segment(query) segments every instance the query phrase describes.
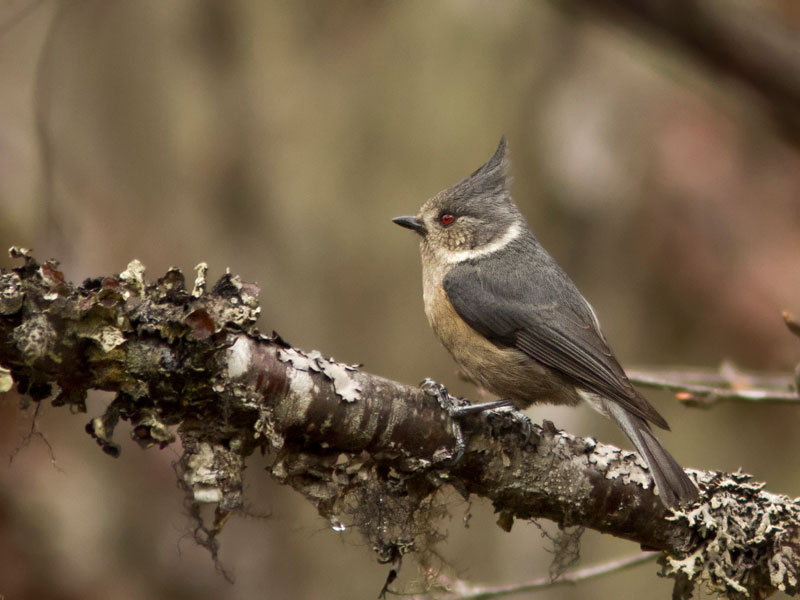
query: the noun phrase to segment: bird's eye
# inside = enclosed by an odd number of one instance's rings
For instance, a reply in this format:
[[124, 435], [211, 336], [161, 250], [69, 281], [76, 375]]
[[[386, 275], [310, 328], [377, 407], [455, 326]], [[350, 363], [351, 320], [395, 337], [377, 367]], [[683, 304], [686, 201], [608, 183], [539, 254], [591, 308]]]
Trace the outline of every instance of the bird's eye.
[[449, 225], [453, 223], [455, 219], [454, 215], [449, 213], [445, 213], [440, 216], [440, 222], [445, 226]]

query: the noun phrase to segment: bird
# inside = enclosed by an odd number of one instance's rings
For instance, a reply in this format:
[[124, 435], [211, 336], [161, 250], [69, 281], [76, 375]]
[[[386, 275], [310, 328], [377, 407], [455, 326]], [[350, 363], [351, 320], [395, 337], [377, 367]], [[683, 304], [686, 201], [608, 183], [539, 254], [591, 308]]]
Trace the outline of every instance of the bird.
[[669, 430], [667, 422], [630, 382], [602, 332], [595, 311], [562, 268], [536, 238], [511, 196], [507, 141], [504, 135], [492, 157], [471, 175], [427, 200], [414, 216], [394, 217], [393, 222], [420, 235], [424, 309], [431, 328], [468, 379], [521, 410], [539, 402], [574, 406], [582, 401], [611, 419], [622, 429], [648, 466], [663, 505], [672, 508], [690, 503], [698, 497], [698, 490], [684, 470], [656, 438], [652, 425]]

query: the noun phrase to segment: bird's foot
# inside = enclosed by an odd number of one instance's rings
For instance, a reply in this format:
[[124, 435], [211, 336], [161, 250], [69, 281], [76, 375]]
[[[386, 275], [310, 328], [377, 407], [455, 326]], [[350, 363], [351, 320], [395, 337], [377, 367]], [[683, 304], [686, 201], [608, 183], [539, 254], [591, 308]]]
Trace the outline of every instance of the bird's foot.
[[522, 439], [526, 445], [530, 439], [532, 434], [532, 424], [530, 419], [523, 413], [515, 408], [513, 402], [507, 399], [499, 399], [494, 401], [474, 404], [468, 404], [461, 406], [454, 407], [450, 412], [451, 417], [458, 418], [468, 415], [482, 412], [502, 414], [508, 414], [514, 422], [518, 423], [521, 430]]
[[459, 408], [454, 398], [450, 396], [445, 386], [436, 382], [429, 378], [425, 378], [420, 385], [421, 389], [427, 394], [436, 398], [443, 410], [445, 410], [451, 418], [451, 431], [455, 440], [455, 445], [452, 454], [448, 460], [453, 465], [457, 464], [463, 456], [466, 446], [461, 428], [457, 421], [457, 413]]
[[[497, 401], [467, 406], [465, 409], [475, 409], [465, 411], [465, 414], [482, 410], [487, 411], [490, 422], [494, 426], [498, 417], [504, 416], [512, 421], [520, 431], [520, 434], [523, 440], [523, 444], [527, 444], [531, 439], [533, 428], [530, 418], [521, 411], [516, 409], [511, 401], [502, 399]], [[511, 410], [503, 410], [509, 408]]]
[[533, 429], [531, 419], [525, 414], [518, 410], [514, 410], [511, 414], [512, 419], [519, 424], [521, 431], [521, 435], [523, 439], [523, 445], [527, 445], [531, 438]]
[[425, 378], [420, 384], [421, 389], [428, 395], [436, 398], [442, 408], [452, 416], [453, 411], [457, 410], [456, 400], [449, 393], [444, 385], [437, 382], [430, 378]]
[[[429, 378], [425, 378], [419, 386], [428, 394], [437, 398], [440, 405], [454, 421], [454, 430], [457, 425], [455, 421], [471, 414], [486, 412], [490, 415], [497, 415], [506, 414], [515, 422], [519, 424], [524, 444], [528, 443], [532, 434], [532, 424], [530, 419], [521, 411], [514, 409], [514, 405], [510, 400], [504, 399], [475, 404], [459, 404], [459, 400], [449, 395], [445, 386]], [[461, 444], [461, 454], [464, 450], [463, 434], [459, 426], [458, 433], [454, 432], [457, 442]]]

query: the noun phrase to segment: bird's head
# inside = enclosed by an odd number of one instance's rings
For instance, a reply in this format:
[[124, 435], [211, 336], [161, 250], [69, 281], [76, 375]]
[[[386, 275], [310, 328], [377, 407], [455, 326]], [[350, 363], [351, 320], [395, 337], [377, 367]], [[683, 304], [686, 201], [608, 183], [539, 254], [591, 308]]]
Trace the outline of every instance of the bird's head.
[[510, 236], [516, 238], [525, 222], [512, 200], [509, 191], [510, 179], [508, 175], [509, 164], [506, 141], [504, 136], [491, 159], [468, 177], [455, 185], [440, 192], [424, 203], [416, 216], [404, 216], [393, 219], [394, 223], [417, 232], [422, 237], [421, 248], [424, 255], [429, 255], [449, 263], [461, 262], [481, 255]]

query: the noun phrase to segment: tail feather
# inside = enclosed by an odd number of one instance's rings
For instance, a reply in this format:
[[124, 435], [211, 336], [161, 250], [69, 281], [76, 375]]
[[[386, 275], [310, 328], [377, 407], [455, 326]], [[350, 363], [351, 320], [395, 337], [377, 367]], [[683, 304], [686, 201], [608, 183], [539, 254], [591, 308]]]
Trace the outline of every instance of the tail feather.
[[673, 507], [694, 501], [698, 496], [698, 491], [695, 485], [674, 458], [660, 443], [645, 420], [628, 412], [617, 403], [605, 400], [605, 411], [622, 429], [633, 443], [639, 453], [647, 464], [652, 475], [662, 501], [667, 507]]

